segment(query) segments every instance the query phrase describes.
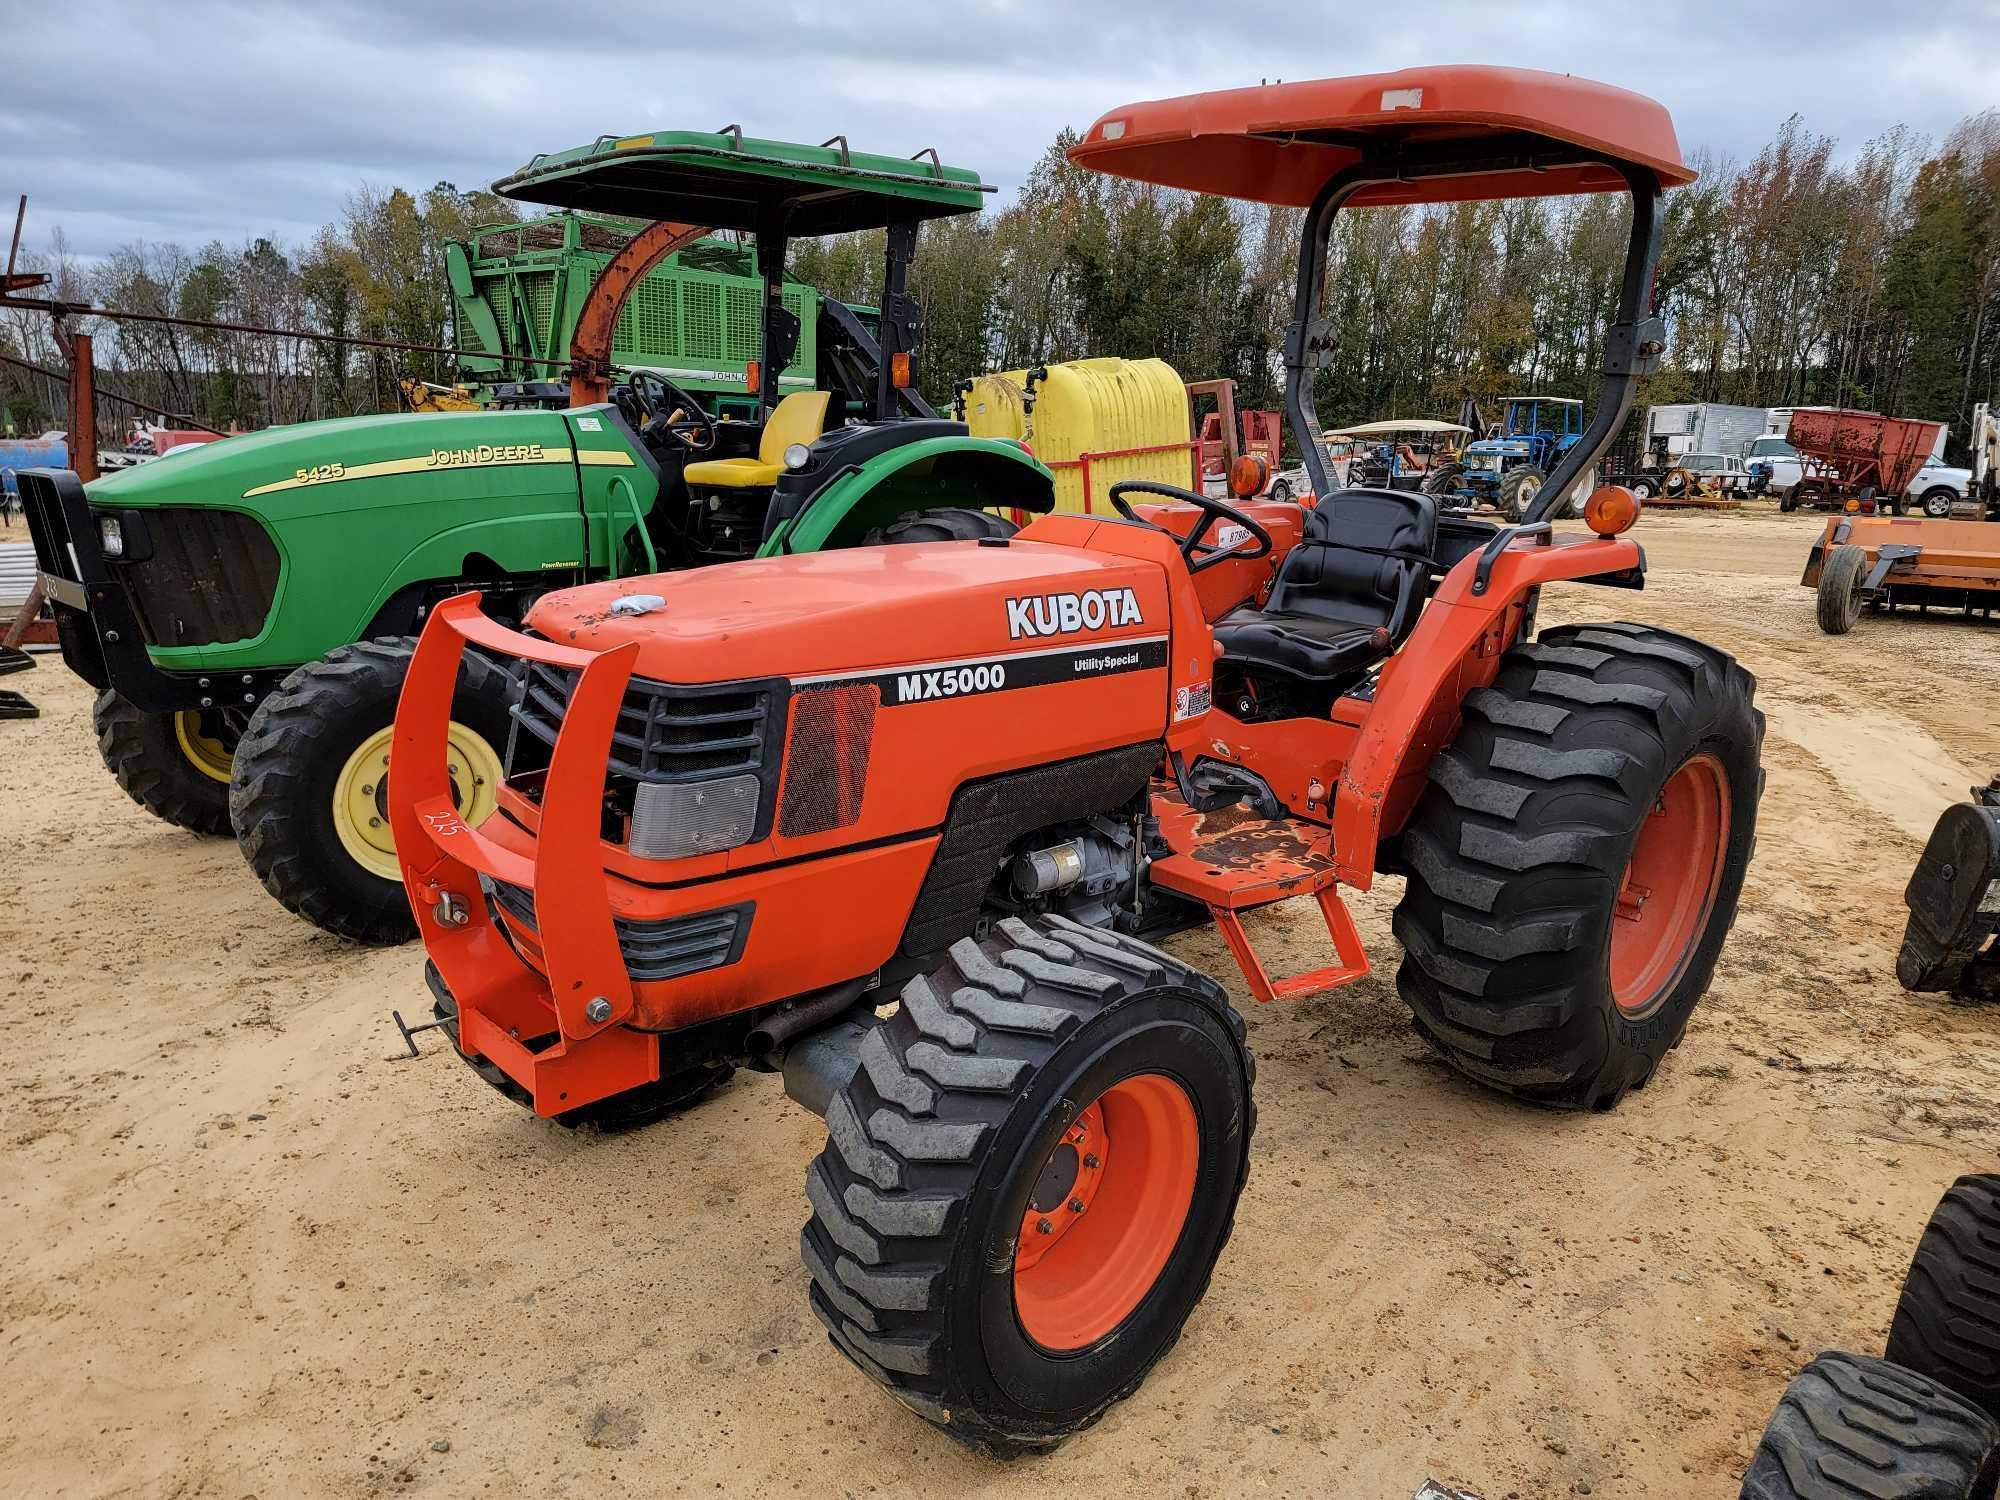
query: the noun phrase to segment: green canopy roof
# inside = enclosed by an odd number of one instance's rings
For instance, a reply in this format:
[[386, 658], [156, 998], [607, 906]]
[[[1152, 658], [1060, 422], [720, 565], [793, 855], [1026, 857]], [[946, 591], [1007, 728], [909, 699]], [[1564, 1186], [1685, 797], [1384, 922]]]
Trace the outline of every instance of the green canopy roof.
[[820, 147], [750, 137], [733, 128], [713, 133], [675, 131], [623, 137], [604, 136], [587, 146], [540, 156], [494, 185], [494, 192], [509, 198], [651, 220], [674, 220], [713, 228], [755, 231], [781, 209], [790, 235], [809, 236], [873, 228], [905, 219], [938, 217], [979, 211], [982, 194], [994, 191], [970, 171], [944, 166], [930, 150], [910, 159], [851, 151], [840, 138]]

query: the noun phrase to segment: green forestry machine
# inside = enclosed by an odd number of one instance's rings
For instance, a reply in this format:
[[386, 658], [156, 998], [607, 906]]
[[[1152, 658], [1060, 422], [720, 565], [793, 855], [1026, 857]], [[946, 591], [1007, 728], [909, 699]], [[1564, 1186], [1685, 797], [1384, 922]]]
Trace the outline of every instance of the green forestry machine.
[[[439, 600], [476, 588], [488, 612], [519, 620], [539, 595], [581, 582], [857, 544], [1007, 534], [1012, 525], [990, 509], [1052, 509], [1053, 477], [1023, 448], [940, 418], [911, 385], [922, 316], [905, 287], [922, 220], [979, 211], [983, 184], [928, 152], [909, 159], [750, 138], [735, 129], [614, 137], [534, 160], [495, 186], [503, 196], [647, 224], [607, 261], [575, 323], [568, 408], [387, 415], [310, 423], [219, 441], [83, 484], [67, 470], [23, 471], [20, 486], [67, 664], [99, 690], [95, 725], [105, 761], [132, 798], [164, 820], [204, 833], [234, 832], [251, 867], [284, 906], [333, 933], [368, 942], [402, 941], [414, 931], [389, 832], [385, 790], [394, 712], [416, 633]], [[727, 415], [660, 370], [631, 370], [614, 382], [613, 336], [625, 298], [663, 258], [718, 229], [745, 234], [761, 286], [756, 361], [743, 376], [755, 404], [746, 416]], [[878, 228], [888, 231], [883, 305], [871, 328], [833, 298], [816, 299], [813, 384], [784, 390], [804, 330], [783, 273], [789, 239]], [[451, 776], [460, 809], [474, 821], [492, 807], [511, 720], [489, 666], [468, 656], [451, 725]]]
[[[647, 227], [641, 222], [563, 211], [522, 221], [482, 227], [443, 248], [458, 344], [457, 377], [489, 403], [568, 405], [565, 377], [574, 335], [607, 264]], [[630, 289], [616, 320], [608, 357], [617, 369], [661, 374], [701, 400], [711, 415], [756, 419], [759, 397], [746, 388], [746, 370], [760, 359], [764, 289], [750, 244], [709, 235], [670, 253]], [[822, 309], [818, 290], [788, 277], [780, 296], [801, 326], [790, 365], [780, 372], [776, 394], [835, 388], [841, 382], [822, 368], [822, 329], [827, 333], [830, 360], [843, 353], [842, 313], [857, 313], [872, 337], [874, 309]]]

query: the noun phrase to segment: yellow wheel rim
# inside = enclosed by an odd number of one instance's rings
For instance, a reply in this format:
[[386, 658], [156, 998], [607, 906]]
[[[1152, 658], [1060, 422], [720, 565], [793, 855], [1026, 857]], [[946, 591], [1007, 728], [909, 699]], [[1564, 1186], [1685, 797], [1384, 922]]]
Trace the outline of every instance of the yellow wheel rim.
[[[335, 782], [331, 808], [333, 824], [344, 850], [363, 868], [385, 880], [401, 880], [387, 809], [385, 783], [394, 728], [391, 724], [366, 738], [347, 759]], [[486, 738], [455, 720], [449, 725], [447, 765], [455, 806], [467, 825], [477, 825], [493, 811], [503, 773], [500, 758]]]
[[233, 756], [229, 747], [219, 738], [203, 731], [199, 711], [182, 711], [174, 714], [174, 728], [177, 741], [185, 758], [203, 774], [226, 785], [230, 782]]

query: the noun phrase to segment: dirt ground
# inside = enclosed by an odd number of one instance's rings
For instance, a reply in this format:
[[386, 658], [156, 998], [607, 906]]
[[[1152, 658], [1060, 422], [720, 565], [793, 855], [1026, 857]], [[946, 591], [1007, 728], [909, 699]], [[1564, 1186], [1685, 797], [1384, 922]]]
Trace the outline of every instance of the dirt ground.
[[[1787, 1376], [1821, 1348], [1878, 1351], [1912, 1242], [1942, 1186], [2000, 1149], [2000, 1016], [1903, 994], [1892, 979], [1904, 880], [1939, 809], [2000, 768], [2000, 627], [1902, 615], [1827, 639], [1797, 578], [1815, 520], [1751, 512], [1645, 518], [1652, 581], [1642, 595], [1570, 586], [1547, 594], [1544, 622], [1628, 616], [1706, 635], [1753, 670], [1770, 724], [1759, 844], [1735, 933], [1684, 1045], [1651, 1086], [1609, 1116], [1555, 1117], [1492, 1097], [1448, 1074], [1412, 1035], [1394, 988], [1393, 880], [1353, 903], [1379, 972], [1330, 997], [1254, 1009], [1214, 933], [1174, 940], [1180, 954], [1229, 980], [1260, 1059], [1260, 1130], [1235, 1235], [1183, 1340], [1137, 1395], [1053, 1458], [1000, 1467], [968, 1455], [899, 1408], [835, 1355], [807, 1308], [796, 1246], [804, 1168], [823, 1132], [766, 1077], [747, 1076], [673, 1124], [620, 1137], [566, 1134], [493, 1096], [430, 1034], [422, 1061], [400, 1062], [388, 1010], [424, 1011], [419, 949], [359, 952], [288, 917], [245, 872], [234, 846], [165, 828], [124, 799], [92, 748], [87, 690], [50, 657], [22, 685], [42, 704], [40, 721], [0, 725], [0, 1378], [7, 1392], [0, 1461], [9, 1494], [192, 1496], [738, 1492], [867, 1495], [941, 1493], [1285, 1494], [1403, 1500], [1429, 1475], [1489, 1496], [1728, 1496]], [[1252, 919], [1275, 964], [1316, 965], [1324, 938], [1306, 905]]]

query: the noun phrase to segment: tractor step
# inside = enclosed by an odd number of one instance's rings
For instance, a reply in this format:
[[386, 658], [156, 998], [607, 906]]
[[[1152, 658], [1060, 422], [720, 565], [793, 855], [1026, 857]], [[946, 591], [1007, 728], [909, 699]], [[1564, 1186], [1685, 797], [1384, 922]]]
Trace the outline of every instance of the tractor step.
[[[1155, 885], [1206, 905], [1244, 974], [1247, 985], [1259, 1003], [1312, 996], [1366, 976], [1370, 967], [1350, 914], [1340, 897], [1330, 852], [1330, 835], [1326, 829], [1294, 819], [1266, 819], [1239, 805], [1205, 813], [1189, 808], [1176, 792], [1156, 790], [1155, 805], [1163, 835], [1174, 852], [1151, 863], [1148, 876]], [[1274, 981], [1257, 954], [1240, 920], [1243, 913], [1304, 895], [1315, 898], [1339, 961], [1319, 969]]]

